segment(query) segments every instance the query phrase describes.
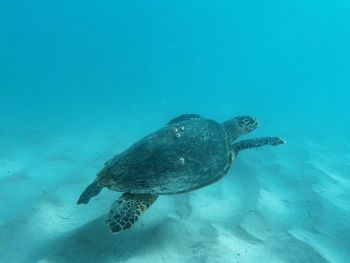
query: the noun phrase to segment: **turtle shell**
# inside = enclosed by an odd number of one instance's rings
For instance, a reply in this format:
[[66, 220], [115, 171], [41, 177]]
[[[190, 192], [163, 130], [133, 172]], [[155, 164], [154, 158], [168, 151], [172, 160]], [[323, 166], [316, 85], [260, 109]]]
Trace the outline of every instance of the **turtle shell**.
[[101, 186], [104, 186], [116, 191], [136, 193], [169, 194], [176, 194], [186, 192], [203, 187], [216, 181], [223, 177], [228, 171], [232, 162], [232, 154], [230, 150], [230, 140], [222, 125], [212, 120], [201, 118], [198, 115], [192, 115], [180, 118], [181, 116], [176, 118], [164, 127], [140, 140], [125, 151], [107, 162], [103, 170], [100, 172], [98, 180]]

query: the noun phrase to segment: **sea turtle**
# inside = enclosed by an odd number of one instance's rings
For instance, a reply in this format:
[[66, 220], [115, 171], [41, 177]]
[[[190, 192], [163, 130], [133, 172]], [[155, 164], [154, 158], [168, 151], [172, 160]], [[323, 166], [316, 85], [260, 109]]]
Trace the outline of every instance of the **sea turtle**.
[[233, 162], [240, 151], [265, 145], [279, 145], [285, 142], [278, 137], [265, 137], [235, 141], [240, 136], [256, 129], [259, 125], [256, 118], [248, 116], [239, 116], [222, 123], [193, 114], [184, 114], [173, 119], [162, 128], [145, 137], [120, 154], [116, 155], [106, 163], [102, 170], [97, 174], [97, 178], [89, 185], [81, 195], [77, 203], [88, 203], [91, 197], [96, 196], [104, 187], [123, 193], [113, 204], [109, 213], [107, 220], [110, 230], [114, 233], [127, 230], [137, 221], [141, 214], [153, 204], [159, 195], [170, 195], [183, 193], [195, 190], [216, 182], [227, 174]]

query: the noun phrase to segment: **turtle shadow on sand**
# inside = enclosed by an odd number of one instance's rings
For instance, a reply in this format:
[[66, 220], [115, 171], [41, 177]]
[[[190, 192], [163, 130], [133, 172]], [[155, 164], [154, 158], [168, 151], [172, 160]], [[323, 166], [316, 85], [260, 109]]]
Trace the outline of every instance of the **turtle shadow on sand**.
[[[156, 201], [159, 195], [170, 195], [186, 193], [199, 189], [216, 182], [225, 176], [239, 153], [243, 150], [269, 145], [276, 146], [285, 143], [280, 137], [262, 137], [237, 141], [240, 136], [253, 131], [260, 125], [257, 119], [250, 116], [239, 116], [222, 123], [207, 119], [195, 114], [184, 114], [173, 119], [162, 128], [148, 135], [121, 153], [114, 156], [111, 160], [107, 161], [95, 180], [84, 190], [78, 200], [77, 204], [86, 204], [104, 188], [124, 193], [113, 204], [107, 218], [107, 222], [111, 231], [115, 233], [121, 232], [131, 228], [141, 215], [145, 211]], [[125, 262], [131, 257], [147, 256], [154, 249], [166, 248], [167, 244], [183, 243], [182, 235], [186, 233], [186, 227], [182, 228], [177, 219], [169, 217], [157, 223], [153, 220], [145, 227], [139, 226], [130, 231], [121, 233], [115, 236], [110, 234], [105, 227], [103, 216], [58, 239], [48, 243], [39, 258], [46, 262]], [[185, 247], [180, 246], [179, 255]], [[187, 214], [192, 210], [187, 206]], [[180, 238], [175, 243], [174, 238]], [[189, 239], [189, 244], [194, 243]]]
[[157, 245], [156, 241], [152, 236], [157, 232], [162, 223], [144, 226], [140, 225], [134, 228], [130, 231], [124, 232], [114, 235], [106, 227], [104, 223], [106, 216], [104, 215], [63, 236], [48, 243], [40, 252], [36, 251], [38, 262], [62, 263], [65, 262], [85, 263], [90, 262], [123, 262], [135, 256], [145, 253], [150, 253], [153, 249], [157, 249]]

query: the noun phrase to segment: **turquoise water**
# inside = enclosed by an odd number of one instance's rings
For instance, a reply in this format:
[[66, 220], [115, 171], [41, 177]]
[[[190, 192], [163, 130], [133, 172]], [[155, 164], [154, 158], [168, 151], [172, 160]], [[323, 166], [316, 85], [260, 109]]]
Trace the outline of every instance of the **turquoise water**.
[[[0, 1], [0, 183], [0, 262], [348, 262], [350, 242], [350, 178], [350, 144], [348, 138], [350, 130], [350, 4], [347, 0], [314, 1], [183, 1]], [[194, 192], [176, 196], [162, 196], [129, 231], [116, 235], [111, 234], [103, 221], [118, 193], [105, 190], [86, 206], [75, 206], [77, 198], [109, 158], [182, 113], [196, 113], [221, 122], [238, 115], [255, 115], [262, 126], [250, 136], [279, 136], [288, 141], [285, 145], [252, 150], [242, 153], [227, 176], [217, 183]]]

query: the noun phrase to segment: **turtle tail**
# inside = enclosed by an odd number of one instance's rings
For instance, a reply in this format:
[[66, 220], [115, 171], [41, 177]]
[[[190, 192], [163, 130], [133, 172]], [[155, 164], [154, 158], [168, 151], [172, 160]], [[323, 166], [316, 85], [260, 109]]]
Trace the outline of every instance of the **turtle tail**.
[[97, 181], [95, 181], [89, 185], [80, 196], [77, 202], [77, 204], [87, 204], [91, 198], [99, 194], [102, 189], [102, 187], [98, 185]]
[[260, 137], [262, 138], [248, 139], [237, 142], [233, 144], [233, 148], [236, 153], [236, 154], [243, 150], [251, 148], [255, 148], [260, 147], [266, 145], [276, 146], [277, 145], [284, 144], [285, 142], [284, 140], [278, 137]]

